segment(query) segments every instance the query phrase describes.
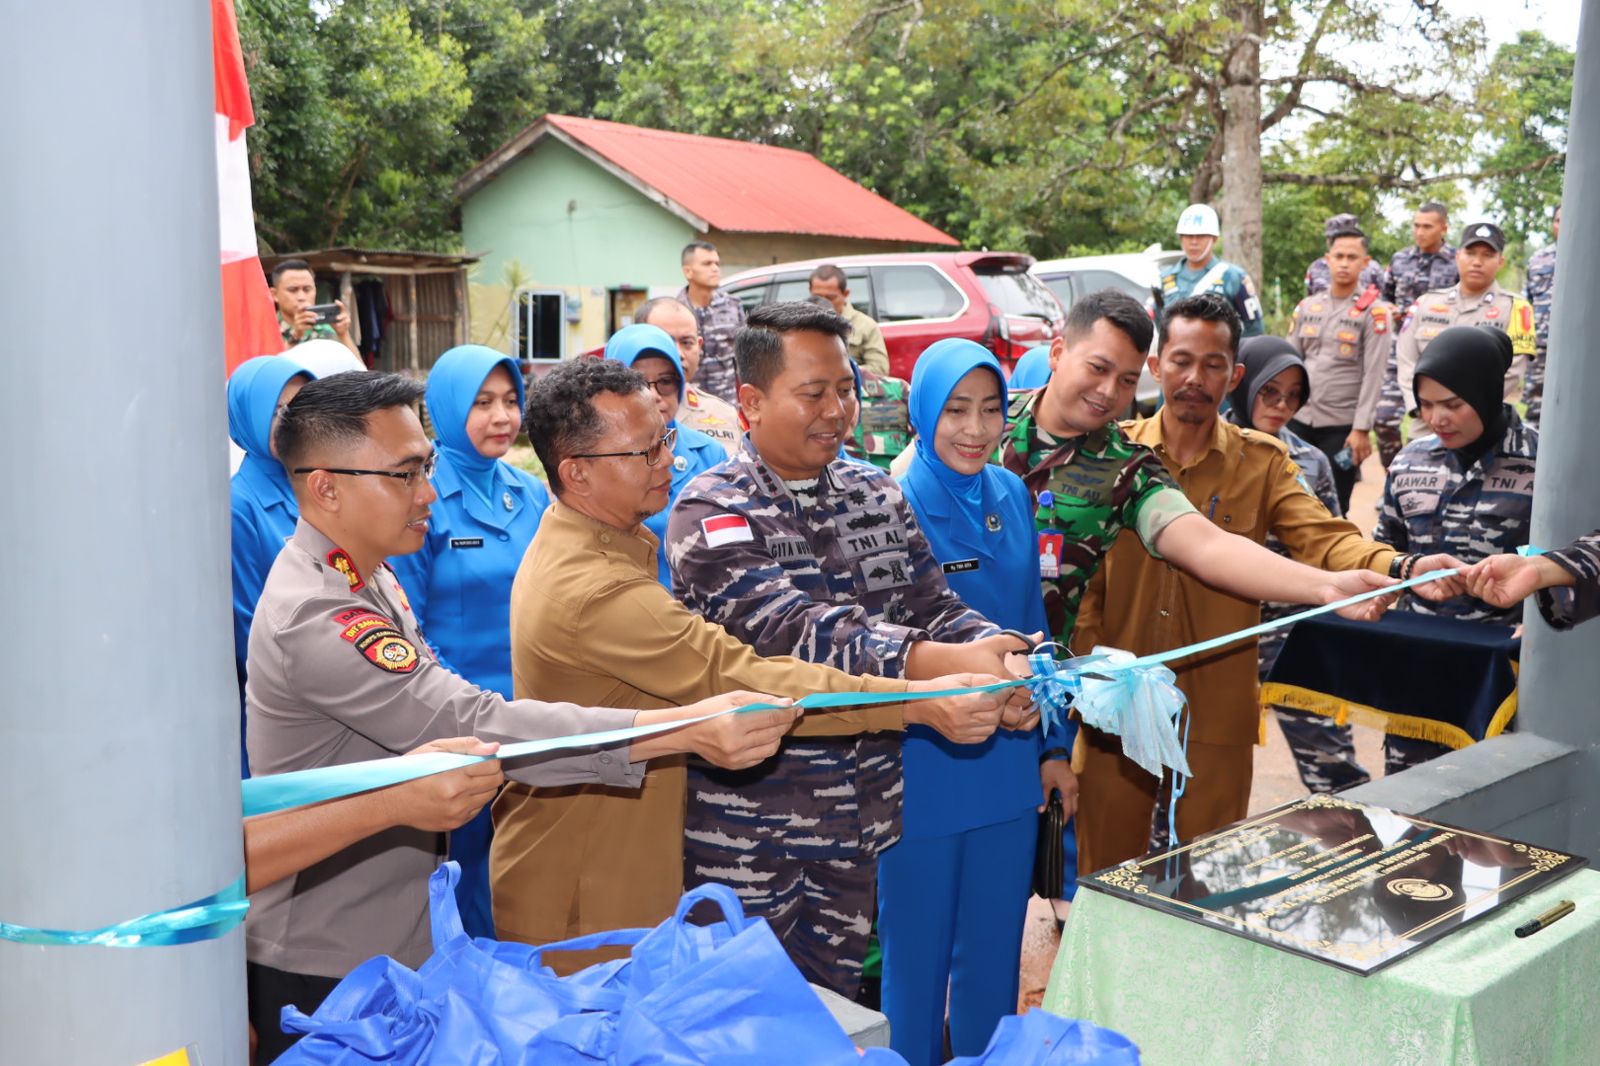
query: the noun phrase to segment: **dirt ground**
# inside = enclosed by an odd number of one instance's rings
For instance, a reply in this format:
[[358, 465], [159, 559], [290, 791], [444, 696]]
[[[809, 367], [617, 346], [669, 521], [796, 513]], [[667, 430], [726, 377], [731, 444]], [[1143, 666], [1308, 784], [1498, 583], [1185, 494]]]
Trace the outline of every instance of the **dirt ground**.
[[[1256, 749], [1250, 805], [1251, 814], [1308, 794], [1296, 772], [1294, 760], [1274, 719], [1269, 726], [1267, 746]], [[1022, 950], [1019, 1009], [1040, 1005], [1059, 942], [1048, 902], [1035, 898], [1030, 903]], [[1362, 478], [1353, 491], [1349, 518], [1368, 536], [1375, 525], [1375, 506], [1382, 489], [1384, 472], [1375, 454], [1362, 467]], [[1382, 732], [1356, 725], [1354, 731], [1358, 761], [1375, 778], [1383, 775]]]

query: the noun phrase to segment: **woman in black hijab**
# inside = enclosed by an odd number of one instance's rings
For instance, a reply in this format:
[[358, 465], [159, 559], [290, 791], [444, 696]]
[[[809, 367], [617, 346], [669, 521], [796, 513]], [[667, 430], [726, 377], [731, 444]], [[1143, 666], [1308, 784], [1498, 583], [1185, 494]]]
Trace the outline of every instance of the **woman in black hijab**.
[[[1390, 464], [1374, 537], [1406, 553], [1397, 559], [1397, 576], [1408, 577], [1416, 555], [1445, 553], [1470, 566], [1493, 554], [1511, 553], [1529, 541], [1538, 436], [1502, 398], [1503, 378], [1513, 356], [1510, 338], [1504, 331], [1485, 326], [1457, 326], [1434, 336], [1417, 362], [1415, 388], [1421, 418], [1431, 432], [1414, 436]], [[1409, 596], [1396, 608], [1510, 627], [1521, 620], [1520, 602], [1506, 609], [1468, 595], [1437, 603]], [[1448, 750], [1433, 743], [1390, 736], [1386, 742], [1386, 772], [1397, 772]]]

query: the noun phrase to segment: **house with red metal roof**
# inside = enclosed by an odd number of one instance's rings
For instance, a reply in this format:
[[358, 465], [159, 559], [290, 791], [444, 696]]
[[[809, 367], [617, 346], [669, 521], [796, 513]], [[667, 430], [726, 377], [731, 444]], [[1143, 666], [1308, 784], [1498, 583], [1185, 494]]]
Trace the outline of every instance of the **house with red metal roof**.
[[465, 174], [456, 185], [465, 247], [481, 258], [470, 280], [473, 332], [478, 340], [532, 359], [557, 359], [599, 345], [649, 296], [675, 294], [681, 286], [680, 251], [691, 240], [709, 240], [718, 246], [725, 277], [752, 267], [794, 260], [868, 253], [958, 247], [959, 241], [799, 150], [559, 115], [547, 115], [528, 126]]

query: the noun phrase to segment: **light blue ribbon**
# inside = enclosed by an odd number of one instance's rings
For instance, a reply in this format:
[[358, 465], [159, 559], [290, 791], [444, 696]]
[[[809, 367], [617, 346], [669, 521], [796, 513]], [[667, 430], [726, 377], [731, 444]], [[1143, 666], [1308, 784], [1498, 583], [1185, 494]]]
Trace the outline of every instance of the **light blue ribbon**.
[[[759, 702], [677, 721], [502, 745], [495, 755], [479, 756], [440, 752], [386, 758], [242, 780], [243, 810], [246, 817], [329, 800], [396, 784], [466, 766], [487, 759], [509, 760], [548, 752], [612, 745], [679, 729], [727, 715], [777, 709], [784, 705]], [[997, 682], [986, 686], [914, 693], [814, 693], [795, 701], [804, 710], [814, 710], [887, 704], [1004, 690], [1026, 684], [1022, 680]]]
[[[1184, 699], [1165, 663], [1240, 641], [1319, 615], [1454, 575], [1454, 569], [1429, 573], [1388, 588], [1373, 591], [1182, 648], [1138, 658], [1114, 649], [1096, 649], [1096, 654], [1060, 662], [1042, 650], [1028, 657], [1036, 675], [1029, 679], [919, 693], [817, 693], [795, 701], [804, 710], [868, 706], [1000, 691], [1026, 684], [1047, 721], [1058, 721], [1075, 703], [1087, 724], [1124, 737], [1124, 750], [1144, 767], [1152, 757], [1157, 768], [1170, 766], [1176, 773], [1169, 825], [1175, 826], [1176, 801], [1187, 778], [1187, 726], [1177, 735]], [[610, 745], [671, 731], [726, 715], [776, 709], [782, 705], [757, 703], [677, 721], [503, 745], [494, 756], [434, 752], [251, 778], [241, 783], [246, 817], [334, 799], [451, 770], [490, 758], [505, 760], [554, 751]], [[221, 936], [242, 922], [247, 906], [244, 876], [211, 897], [109, 926], [85, 931], [50, 930], [0, 922], [0, 939], [44, 946], [92, 945], [126, 947], [178, 945]]]
[[1446, 569], [1414, 577], [1392, 586], [1371, 591], [1172, 650], [1136, 658], [1126, 651], [1097, 646], [1091, 655], [1058, 663], [1042, 648], [1028, 658], [1035, 674], [1029, 686], [1046, 722], [1058, 721], [1073, 706], [1087, 725], [1122, 738], [1123, 754], [1154, 776], [1161, 777], [1165, 768], [1173, 771], [1173, 789], [1168, 811], [1170, 838], [1176, 844], [1176, 807], [1191, 774], [1187, 757], [1188, 723], [1182, 716], [1187, 701], [1167, 663], [1236, 643], [1308, 619], [1455, 575], [1458, 570]]
[[82, 931], [43, 929], [0, 922], [0, 940], [43, 946], [71, 946], [142, 947], [180, 945], [222, 936], [242, 922], [249, 904], [245, 891], [245, 877], [242, 873], [237, 880], [218, 893], [182, 906], [152, 913], [113, 925]]

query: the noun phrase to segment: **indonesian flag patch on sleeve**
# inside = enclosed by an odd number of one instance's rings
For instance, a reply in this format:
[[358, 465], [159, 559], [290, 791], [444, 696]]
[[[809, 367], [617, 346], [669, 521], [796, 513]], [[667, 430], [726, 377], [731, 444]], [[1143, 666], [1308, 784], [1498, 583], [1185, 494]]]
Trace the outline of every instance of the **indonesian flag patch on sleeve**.
[[748, 520], [741, 516], [732, 514], [724, 514], [700, 520], [707, 547], [718, 547], [733, 543], [753, 541], [753, 534]]

